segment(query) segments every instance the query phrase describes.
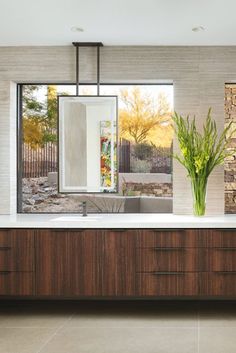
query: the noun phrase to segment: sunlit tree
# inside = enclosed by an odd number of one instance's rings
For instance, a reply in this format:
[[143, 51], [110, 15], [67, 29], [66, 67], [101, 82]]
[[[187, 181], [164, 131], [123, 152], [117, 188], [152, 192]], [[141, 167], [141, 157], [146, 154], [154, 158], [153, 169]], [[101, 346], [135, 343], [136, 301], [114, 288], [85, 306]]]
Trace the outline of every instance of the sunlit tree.
[[57, 92], [55, 86], [47, 86], [47, 95], [45, 101], [39, 101], [37, 95], [39, 90], [39, 86], [35, 85], [25, 85], [23, 92], [23, 138], [24, 142], [28, 144], [33, 148], [37, 148], [38, 146], [43, 147], [45, 143], [50, 141], [55, 143], [56, 139], [57, 111]]
[[125, 90], [121, 90], [121, 99], [125, 107], [119, 111], [119, 120], [120, 136], [129, 140], [137, 144], [148, 142], [155, 144], [156, 139], [154, 135], [158, 128], [162, 130], [173, 129], [169, 127], [171, 118], [171, 110], [170, 105], [165, 94], [161, 93], [156, 100], [148, 94], [143, 94], [139, 87], [134, 87], [131, 91]]

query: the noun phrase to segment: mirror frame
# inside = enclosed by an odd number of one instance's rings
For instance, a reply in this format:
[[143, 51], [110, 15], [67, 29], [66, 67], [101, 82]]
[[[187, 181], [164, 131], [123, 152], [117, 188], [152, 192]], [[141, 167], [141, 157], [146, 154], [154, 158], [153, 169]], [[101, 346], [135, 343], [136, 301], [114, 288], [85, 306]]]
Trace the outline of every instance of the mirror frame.
[[[118, 140], [119, 142], [118, 112], [118, 96], [116, 95], [62, 95], [58, 95], [57, 98], [57, 147], [58, 145], [57, 151], [58, 173], [57, 179], [58, 185], [58, 193], [65, 194], [103, 194], [101, 195], [118, 194], [119, 192], [119, 145]], [[116, 117], [115, 115], [116, 129], [115, 128], [116, 133], [116, 153], [114, 154], [116, 157], [116, 165], [117, 163], [116, 172], [116, 191], [62, 191], [61, 189], [60, 166], [60, 151], [61, 147], [60, 142], [60, 98], [89, 98], [87, 97], [96, 98], [115, 98], [116, 105], [115, 110]]]

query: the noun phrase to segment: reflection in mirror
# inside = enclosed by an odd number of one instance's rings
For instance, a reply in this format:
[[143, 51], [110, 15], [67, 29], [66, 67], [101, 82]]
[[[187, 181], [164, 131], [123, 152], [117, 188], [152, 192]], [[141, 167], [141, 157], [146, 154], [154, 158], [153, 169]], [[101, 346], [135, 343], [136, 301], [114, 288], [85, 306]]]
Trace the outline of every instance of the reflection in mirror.
[[117, 176], [117, 96], [59, 96], [58, 99], [59, 155], [59, 192], [67, 193], [116, 192], [118, 183]]

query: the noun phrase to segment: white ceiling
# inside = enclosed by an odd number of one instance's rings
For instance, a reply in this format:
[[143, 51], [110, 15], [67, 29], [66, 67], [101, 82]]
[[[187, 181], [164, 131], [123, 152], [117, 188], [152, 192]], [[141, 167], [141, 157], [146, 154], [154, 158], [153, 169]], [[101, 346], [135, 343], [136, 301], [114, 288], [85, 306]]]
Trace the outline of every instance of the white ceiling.
[[[0, 0], [0, 46], [39, 45], [70, 45], [72, 41], [101, 41], [106, 45], [236, 45], [236, 0], [102, 0]], [[75, 33], [70, 30], [73, 25], [84, 28], [84, 33]], [[204, 26], [206, 31], [195, 33], [191, 29], [196, 26]]]

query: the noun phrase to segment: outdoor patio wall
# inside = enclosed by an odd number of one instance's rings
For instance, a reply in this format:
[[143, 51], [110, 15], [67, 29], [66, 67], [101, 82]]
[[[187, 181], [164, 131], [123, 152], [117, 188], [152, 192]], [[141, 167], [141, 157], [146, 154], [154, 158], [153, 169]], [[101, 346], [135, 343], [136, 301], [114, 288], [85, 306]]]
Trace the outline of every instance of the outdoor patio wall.
[[[223, 127], [224, 121], [224, 82], [236, 82], [236, 47], [150, 47], [146, 46], [138, 47], [105, 47], [101, 51], [101, 81], [107, 82], [174, 82], [174, 106], [176, 111], [182, 114], [195, 114], [199, 125], [205, 117], [209, 107], [213, 108], [213, 115], [217, 122], [220, 131]], [[0, 47], [0, 214], [16, 213], [16, 83], [29, 82], [46, 82], [51, 83], [59, 82], [63, 83], [73, 82], [75, 77], [74, 50], [72, 46], [56, 47]], [[190, 214], [192, 210], [192, 198], [190, 184], [184, 169], [174, 161], [173, 168], [173, 186], [174, 194], [173, 209], [175, 214]], [[209, 182], [209, 187], [207, 195], [207, 214], [220, 214], [224, 212], [224, 177], [223, 167], [219, 167], [212, 175]], [[95, 50], [91, 48], [85, 48], [81, 50], [80, 75], [81, 80], [89, 82], [96, 80], [96, 63]], [[173, 149], [177, 151], [176, 142]]]

